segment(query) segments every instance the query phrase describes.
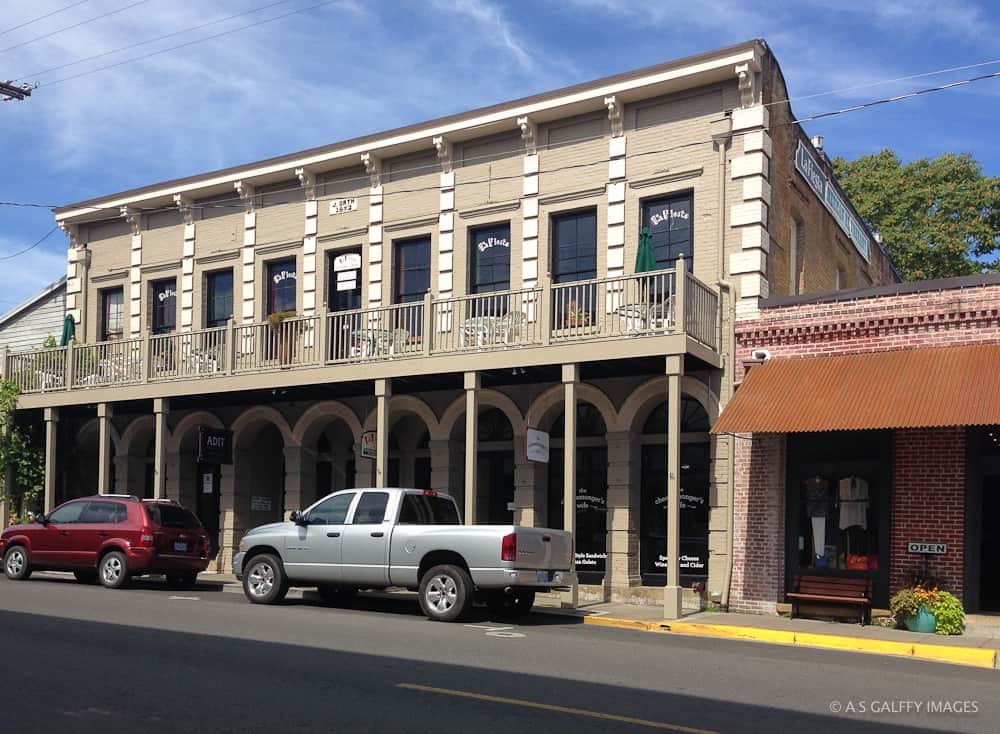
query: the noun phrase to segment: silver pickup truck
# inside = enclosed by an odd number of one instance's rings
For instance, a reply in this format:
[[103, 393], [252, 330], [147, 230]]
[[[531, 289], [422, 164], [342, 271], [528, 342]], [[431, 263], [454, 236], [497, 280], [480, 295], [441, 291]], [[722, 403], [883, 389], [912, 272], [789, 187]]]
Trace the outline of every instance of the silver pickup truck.
[[418, 591], [422, 610], [431, 620], [452, 621], [461, 618], [474, 601], [485, 601], [493, 614], [512, 617], [528, 612], [534, 602], [535, 590], [563, 589], [575, 584], [571, 535], [564, 531], [508, 525], [462, 525], [457, 504], [452, 497], [430, 490], [387, 488], [344, 490], [326, 496], [302, 512], [293, 512], [289, 521], [256, 527], [245, 534], [232, 564], [250, 602], [270, 604], [282, 600], [290, 586], [317, 587], [322, 597], [332, 604], [348, 598], [359, 590], [401, 587]]

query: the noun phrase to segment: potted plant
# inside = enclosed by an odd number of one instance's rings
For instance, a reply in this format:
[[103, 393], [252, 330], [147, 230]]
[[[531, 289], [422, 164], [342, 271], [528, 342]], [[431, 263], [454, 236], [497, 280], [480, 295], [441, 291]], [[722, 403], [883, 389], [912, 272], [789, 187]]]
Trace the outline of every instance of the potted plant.
[[296, 336], [283, 322], [296, 316], [295, 311], [277, 311], [269, 314], [266, 319], [272, 333], [270, 341], [271, 347], [269, 357], [277, 357], [281, 364], [289, 364], [292, 360], [292, 351]]
[[940, 635], [959, 635], [964, 633], [965, 627], [965, 617], [964, 608], [960, 600], [947, 591], [936, 591], [937, 598], [931, 605], [930, 610], [936, 621], [935, 632]]
[[903, 626], [911, 632], [933, 633], [936, 628], [936, 620], [930, 609], [934, 592], [929, 591], [920, 586], [903, 588], [895, 593], [890, 600], [890, 609], [898, 625]]

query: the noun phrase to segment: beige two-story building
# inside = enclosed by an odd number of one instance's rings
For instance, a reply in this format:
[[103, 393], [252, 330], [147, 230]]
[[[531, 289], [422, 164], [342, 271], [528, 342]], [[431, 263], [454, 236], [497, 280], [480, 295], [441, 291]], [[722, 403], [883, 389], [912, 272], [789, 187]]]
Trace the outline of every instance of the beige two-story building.
[[[226, 571], [242, 533], [342, 487], [403, 485], [448, 491], [460, 499], [469, 523], [519, 523], [575, 528], [582, 595], [663, 604], [668, 615], [679, 614], [683, 587], [725, 601], [731, 566], [731, 437], [710, 437], [708, 429], [731, 394], [734, 369], [734, 321], [757, 314], [759, 299], [774, 295], [876, 285], [897, 279], [887, 260], [831, 177], [828, 163], [794, 122], [780, 68], [764, 41], [753, 42], [308, 151], [96, 198], [59, 209], [55, 217], [70, 239], [67, 308], [78, 322], [77, 341], [67, 348], [7, 356], [4, 371], [22, 387], [21, 409], [39, 412], [47, 427], [46, 506], [100, 489], [176, 498], [195, 509], [218, 539], [217, 567]], [[212, 437], [223, 442], [222, 458], [205, 450]]]

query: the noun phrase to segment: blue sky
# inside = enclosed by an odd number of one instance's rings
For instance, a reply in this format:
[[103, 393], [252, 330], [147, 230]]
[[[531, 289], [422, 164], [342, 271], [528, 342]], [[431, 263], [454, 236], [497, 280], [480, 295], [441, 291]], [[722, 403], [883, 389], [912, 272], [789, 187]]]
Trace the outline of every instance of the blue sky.
[[[91, 0], [15, 31], [6, 29], [71, 4], [68, 0], [5, 0], [0, 18], [0, 78], [17, 78], [41, 84], [28, 101], [0, 104], [0, 200], [60, 205], [150, 183], [260, 159], [608, 75], [753, 38], [763, 37], [777, 54], [794, 98], [944, 68], [1000, 59], [1000, 17], [993, 0], [780, 1], [718, 0], [703, 2], [604, 0], [425, 0], [418, 2], [339, 0], [253, 28], [71, 80], [65, 77], [317, 4], [323, 0], [288, 0], [271, 8], [92, 61], [41, 74], [48, 69], [269, 4], [276, 0], [147, 0], [108, 17], [37, 40], [32, 39], [131, 4], [138, 0]], [[891, 146], [906, 160], [950, 152], [971, 152], [991, 175], [1000, 174], [1000, 137], [995, 134], [1000, 92], [999, 79], [807, 124], [809, 134], [824, 134], [827, 153], [853, 157]], [[66, 240], [58, 231], [31, 253], [0, 263], [0, 313], [64, 274]], [[800, 117], [924, 86], [1000, 70], [1000, 65], [800, 100], [792, 105]], [[33, 243], [53, 226], [48, 210], [0, 206], [0, 258]]]

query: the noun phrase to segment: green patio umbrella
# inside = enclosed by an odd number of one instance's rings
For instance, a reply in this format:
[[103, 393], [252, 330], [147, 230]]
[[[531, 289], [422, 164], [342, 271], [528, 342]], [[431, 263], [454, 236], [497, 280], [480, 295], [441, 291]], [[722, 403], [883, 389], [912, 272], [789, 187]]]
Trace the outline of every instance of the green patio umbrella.
[[63, 347], [67, 346], [71, 340], [75, 339], [75, 322], [72, 315], [67, 314], [64, 319], [63, 327], [59, 345]]
[[635, 267], [635, 273], [649, 272], [657, 270], [657, 267], [651, 231], [646, 227], [643, 227], [640, 231]]

